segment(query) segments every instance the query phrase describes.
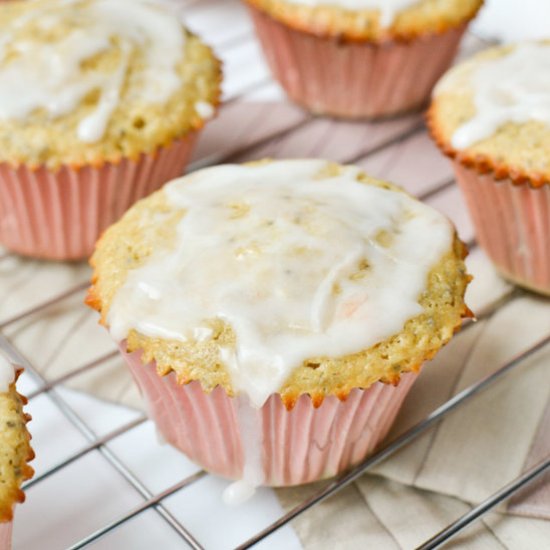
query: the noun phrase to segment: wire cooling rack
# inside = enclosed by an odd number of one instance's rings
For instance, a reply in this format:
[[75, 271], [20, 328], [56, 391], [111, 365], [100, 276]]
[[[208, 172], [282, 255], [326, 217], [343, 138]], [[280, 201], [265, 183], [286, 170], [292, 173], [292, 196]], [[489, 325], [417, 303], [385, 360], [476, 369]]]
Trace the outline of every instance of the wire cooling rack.
[[[48, 323], [43, 314], [64, 307], [79, 308], [87, 285], [87, 273], [83, 272], [82, 281], [56, 291], [0, 321], [0, 346], [14, 363], [26, 369], [21, 381], [32, 411], [40, 401], [41, 412], [31, 424], [38, 458], [44, 453], [49, 461], [37, 463], [37, 475], [24, 486], [33, 506], [42, 506], [48, 525], [40, 528], [44, 548], [146, 548], [146, 541], [165, 541], [156, 546], [170, 549], [186, 546], [194, 549], [231, 547], [300, 548], [300, 543], [288, 523], [338, 492], [367, 471], [412, 441], [512, 371], [525, 367], [528, 359], [550, 344], [550, 333], [502, 364], [496, 365], [492, 373], [462, 390], [344, 476], [327, 483], [286, 513], [268, 491], [262, 495], [262, 518], [255, 518], [253, 507], [244, 507], [237, 513], [202, 497], [209, 491], [219, 499], [221, 481], [178, 458], [178, 470], [170, 473], [170, 483], [145, 478], [138, 452], [123, 454], [120, 449], [132, 449], [132, 436], [157, 450], [151, 423], [144, 414], [78, 397], [64, 388], [65, 384], [96, 372], [117, 357], [116, 350], [102, 352], [84, 364], [75, 365], [62, 376], [47, 376], [13, 340], [12, 327]], [[374, 175], [413, 178], [406, 155], [415, 157], [416, 179], [411, 190], [420, 198], [450, 213], [473, 252], [479, 253], [470, 224], [447, 166], [432, 155], [426, 165], [419, 164], [418, 151], [429, 146], [421, 116], [413, 115], [383, 123], [365, 124], [344, 123], [314, 118], [290, 106], [263, 102], [282, 99], [261, 59], [250, 25], [237, 1], [190, 1], [184, 3], [189, 25], [212, 43], [226, 63], [225, 106], [202, 143], [190, 170], [220, 162], [238, 161], [267, 156], [326, 156], [338, 161], [366, 166]], [[434, 535], [417, 548], [437, 548], [497, 504], [510, 496], [550, 468], [550, 458], [546, 458]], [[46, 511], [68, 495], [51, 481], [61, 474], [73, 481], [68, 490], [84, 496], [90, 491], [96, 495], [93, 513], [102, 517], [90, 524], [80, 511], [76, 517], [67, 507], [61, 517], [53, 518]], [[525, 295], [524, 291], [508, 287], [478, 312], [478, 320], [489, 319], [512, 301]], [[483, 40], [470, 35], [463, 46], [467, 53], [483, 47]], [[188, 519], [174, 512], [174, 498], [180, 498]], [[22, 537], [21, 548], [38, 547], [36, 539]], [[8, 252], [0, 253], [0, 266], [15, 260]], [[195, 528], [197, 514], [211, 519]], [[240, 522], [240, 533], [231, 532], [231, 523]], [[155, 468], [166, 468], [161, 453]], [[43, 355], [48, 356], [48, 342], [43, 342]], [[78, 522], [74, 535], [64, 536]], [[468, 331], [474, 324], [468, 321], [463, 330]], [[33, 522], [40, 522], [39, 514], [33, 514]], [[41, 267], [32, 272], [39, 278]], [[162, 453], [176, 453], [165, 448]]]

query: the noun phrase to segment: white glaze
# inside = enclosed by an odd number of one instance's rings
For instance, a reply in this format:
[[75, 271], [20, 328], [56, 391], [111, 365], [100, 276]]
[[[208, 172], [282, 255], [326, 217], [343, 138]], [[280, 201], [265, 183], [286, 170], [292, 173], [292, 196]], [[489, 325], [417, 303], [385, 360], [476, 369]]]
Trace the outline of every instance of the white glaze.
[[[418, 301], [430, 269], [451, 246], [453, 230], [447, 218], [404, 194], [356, 182], [357, 168], [349, 167], [339, 176], [320, 180], [316, 176], [326, 165], [325, 160], [280, 161], [260, 166], [221, 166], [197, 172], [167, 185], [164, 192], [173, 208], [187, 210], [179, 224], [176, 249], [155, 251], [144, 265], [129, 272], [125, 284], [116, 292], [107, 317], [114, 339], [123, 340], [132, 328], [148, 336], [182, 341], [208, 339], [213, 335], [205, 320], [219, 318], [230, 324], [236, 335], [236, 348], [223, 348], [220, 359], [228, 369], [236, 392], [248, 396], [253, 406], [260, 408], [269, 396], [278, 391], [292, 371], [306, 359], [317, 356], [337, 357], [363, 350], [402, 330], [405, 322], [422, 311]], [[383, 230], [395, 235], [389, 249], [374, 238]], [[363, 258], [370, 266], [363, 278], [351, 278]], [[249, 212], [239, 218], [243, 202]]]
[[[539, 43], [524, 43], [518, 45], [508, 54], [499, 58], [485, 61], [475, 68], [470, 78], [469, 86], [473, 91], [473, 96], [476, 112], [475, 116], [459, 127], [454, 133], [451, 140], [453, 147], [463, 149], [491, 136], [506, 123], [523, 123], [533, 120], [550, 125], [550, 45]], [[436, 95], [452, 88], [460, 77], [451, 72], [448, 77], [444, 77], [436, 89]]]
[[205, 101], [200, 100], [195, 103], [195, 109], [197, 113], [203, 120], [207, 120], [212, 118], [215, 113], [215, 109], [213, 105]]
[[4, 393], [8, 391], [10, 386], [15, 380], [15, 371], [11, 363], [1, 350], [0, 353], [0, 393]]
[[[52, 119], [73, 112], [90, 93], [97, 90], [100, 98], [97, 104], [87, 116], [80, 121], [77, 132], [78, 140], [91, 143], [96, 142], [103, 137], [112, 115], [120, 103], [122, 89], [128, 77], [130, 57], [135, 49], [144, 51], [144, 66], [131, 77], [135, 85], [132, 99], [152, 104], [166, 102], [182, 83], [175, 67], [182, 61], [185, 36], [180, 22], [173, 12], [152, 0], [57, 0], [48, 8], [34, 9], [12, 22], [9, 27], [0, 32], [0, 118], [22, 120], [38, 109], [44, 109]], [[113, 40], [118, 40], [120, 55], [117, 66], [111, 71], [81, 70], [84, 62], [114, 47]], [[59, 25], [68, 25], [71, 29], [63, 38], [54, 42], [46, 42], [34, 36], [25, 39], [17, 38], [18, 30], [31, 23], [44, 32]], [[5, 60], [9, 52], [16, 52], [15, 57]]]
[[263, 465], [262, 415], [257, 408], [252, 406], [247, 396], [239, 396], [236, 401], [237, 416], [241, 437], [244, 459], [243, 477], [226, 488], [223, 494], [223, 501], [229, 505], [238, 505], [250, 499], [254, 494], [257, 488], [263, 484], [265, 480]]
[[380, 11], [380, 22], [383, 27], [387, 27], [391, 25], [399, 12], [415, 4], [418, 4], [420, 0], [286, 0], [287, 3], [299, 4], [311, 7], [324, 6], [334, 6], [349, 10], [364, 10], [371, 9]]

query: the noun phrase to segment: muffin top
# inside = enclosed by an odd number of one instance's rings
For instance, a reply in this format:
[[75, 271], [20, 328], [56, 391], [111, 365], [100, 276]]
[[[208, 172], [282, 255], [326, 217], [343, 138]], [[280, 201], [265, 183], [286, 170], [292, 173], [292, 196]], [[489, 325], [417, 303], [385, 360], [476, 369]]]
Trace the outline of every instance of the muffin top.
[[66, 164], [77, 167], [86, 164], [99, 165], [105, 162], [115, 162], [124, 157], [135, 158], [141, 153], [148, 153], [200, 127], [213, 114], [219, 98], [220, 66], [209, 48], [184, 28], [173, 8], [153, 0], [38, 0], [0, 3], [0, 162], [53, 168]]
[[462, 299], [468, 278], [463, 263], [464, 250], [447, 218], [392, 185], [372, 179], [355, 167], [344, 167], [321, 160], [299, 160], [221, 166], [203, 170], [177, 180], [135, 206], [102, 236], [91, 262], [96, 270], [87, 303], [101, 312], [102, 319], [118, 342], [126, 339], [128, 351], [143, 350], [145, 363], [155, 359], [160, 374], [175, 371], [180, 384], [199, 379], [206, 392], [221, 384], [229, 395], [245, 393], [258, 408], [273, 393], [279, 392], [289, 408], [302, 393], [309, 393], [317, 404], [328, 394], [345, 398], [353, 388], [366, 388], [377, 381], [397, 382], [402, 372], [417, 369], [424, 359], [432, 356], [451, 336], [466, 310]]
[[497, 179], [509, 178], [516, 183], [528, 182], [535, 187], [550, 182], [550, 41], [522, 43], [497, 47], [484, 51], [450, 70], [438, 83], [428, 115], [429, 123], [433, 136], [446, 153], [467, 165], [477, 167], [481, 172], [493, 171]]
[[24, 481], [32, 476], [33, 470], [27, 463], [34, 455], [30, 446], [30, 437], [26, 428], [26, 423], [30, 418], [23, 411], [24, 399], [15, 391], [15, 374], [13, 368], [0, 352], [0, 523], [10, 521], [13, 515], [13, 508], [16, 503], [24, 501], [24, 495], [20, 488]]
[[474, 17], [484, 0], [245, 0], [280, 21], [293, 28], [321, 36], [331, 36], [351, 40], [383, 41], [388, 39], [409, 40], [417, 36], [432, 33], [439, 33], [458, 26]]

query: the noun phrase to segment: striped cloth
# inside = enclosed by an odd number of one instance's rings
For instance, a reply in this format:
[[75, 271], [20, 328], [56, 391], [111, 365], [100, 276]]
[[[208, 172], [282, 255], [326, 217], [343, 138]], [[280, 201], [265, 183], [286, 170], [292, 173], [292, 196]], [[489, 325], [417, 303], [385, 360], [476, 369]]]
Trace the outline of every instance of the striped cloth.
[[[300, 517], [293, 525], [306, 548], [412, 548], [550, 452], [550, 350], [547, 346], [485, 392], [473, 399], [409, 446], [333, 498]], [[224, 156], [238, 160], [268, 156], [327, 156], [342, 161], [354, 159], [374, 175], [397, 181], [454, 219], [464, 240], [473, 240], [473, 230], [448, 166], [427, 138], [418, 117], [407, 117], [384, 124], [363, 125], [310, 119], [295, 108], [281, 104], [236, 103], [227, 108], [206, 133], [197, 153], [198, 160]], [[477, 323], [462, 331], [431, 363], [426, 365], [401, 412], [390, 437], [397, 435], [457, 392], [485, 376], [550, 332], [550, 305], [549, 301], [514, 289], [498, 277], [481, 250], [474, 246], [468, 262], [470, 271], [476, 276], [467, 296], [472, 310], [486, 313]], [[9, 325], [4, 331], [49, 379], [56, 378], [114, 349], [108, 335], [97, 324], [97, 315], [83, 307], [80, 293], [29, 319]], [[457, 547], [502, 548], [546, 548], [550, 539], [550, 482], [542, 479], [502, 509], [488, 515], [456, 541]], [[8, 256], [0, 261], [0, 322], [89, 278], [89, 268], [81, 264], [41, 263]], [[117, 357], [69, 382], [70, 386], [134, 408], [142, 405], [131, 379]], [[301, 502], [316, 486], [276, 491], [284, 508]], [[491, 313], [491, 305], [501, 298], [503, 303]], [[242, 153], [251, 144], [263, 141], [262, 145]], [[235, 131], [235, 120], [246, 130]], [[233, 149], [220, 151], [220, 142]], [[231, 131], [231, 140], [221, 139]], [[312, 140], [313, 135], [325, 138]]]

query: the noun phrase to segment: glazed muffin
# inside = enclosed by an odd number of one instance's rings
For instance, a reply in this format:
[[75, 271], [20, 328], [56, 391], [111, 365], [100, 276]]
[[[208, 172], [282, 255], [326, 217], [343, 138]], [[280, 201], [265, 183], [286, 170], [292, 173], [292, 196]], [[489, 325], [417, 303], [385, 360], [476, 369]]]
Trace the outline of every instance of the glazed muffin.
[[261, 484], [279, 486], [303, 483], [331, 476], [362, 460], [384, 438], [421, 365], [449, 340], [467, 312], [463, 298], [468, 279], [464, 265], [465, 248], [447, 219], [391, 184], [375, 180], [356, 168], [318, 160], [297, 160], [221, 166], [204, 170], [175, 181], [136, 205], [101, 237], [91, 261], [95, 271], [87, 302], [101, 313], [101, 321], [119, 344], [160, 431], [167, 440], [209, 471], [244, 482], [237, 493]]
[[25, 496], [21, 489], [22, 483], [33, 475], [33, 469], [27, 464], [34, 456], [30, 443], [30, 437], [26, 425], [30, 418], [23, 410], [23, 406], [26, 402], [25, 398], [18, 394], [15, 388], [15, 380], [16, 376], [13, 369], [0, 352], [0, 549], [7, 550], [11, 549], [11, 537], [13, 513], [16, 504], [23, 502]]
[[314, 113], [350, 118], [369, 118], [382, 117], [420, 108], [425, 104], [435, 83], [451, 63], [468, 22], [474, 17], [482, 4], [481, 0], [244, 0], [249, 7], [258, 35], [271, 70], [291, 98]]
[[437, 86], [428, 116], [428, 120], [432, 135], [439, 146], [453, 161], [456, 176], [467, 201], [479, 242], [505, 277], [523, 286], [550, 295], [550, 247], [547, 240], [550, 230], [550, 104], [547, 97], [550, 92], [550, 41], [502, 46], [485, 51], [449, 71]]
[[0, 243], [18, 253], [46, 258], [77, 259], [89, 255], [99, 234], [119, 217], [134, 202], [155, 190], [168, 180], [182, 174], [200, 129], [215, 113], [220, 93], [220, 65], [208, 47], [184, 28], [176, 14], [168, 5], [148, 0], [74, 0], [38, 0], [34, 2], [18, 1], [0, 4], [0, 210]]

